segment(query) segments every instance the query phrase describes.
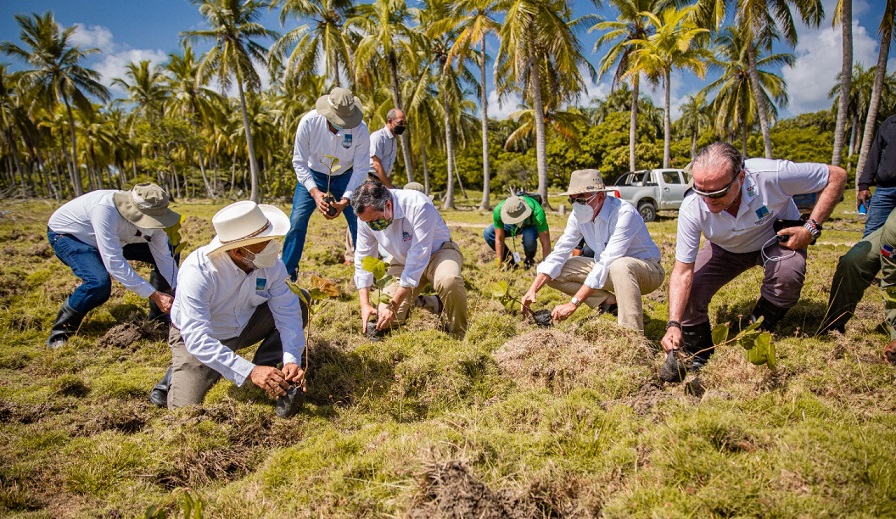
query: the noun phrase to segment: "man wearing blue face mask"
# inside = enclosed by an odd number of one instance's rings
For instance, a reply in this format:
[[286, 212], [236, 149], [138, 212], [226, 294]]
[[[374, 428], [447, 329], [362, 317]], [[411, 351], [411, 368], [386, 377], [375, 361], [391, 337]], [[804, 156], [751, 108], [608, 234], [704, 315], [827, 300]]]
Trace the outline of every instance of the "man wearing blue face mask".
[[[569, 302], [555, 307], [552, 312], [552, 319], [558, 321], [566, 320], [583, 302], [590, 307], [610, 310], [616, 304], [619, 325], [643, 331], [643, 313], [641, 296], [657, 289], [663, 283], [664, 271], [660, 263], [660, 253], [636, 208], [624, 200], [606, 195], [606, 187], [598, 169], [573, 171], [566, 194], [570, 197], [572, 211], [565, 230], [546, 259], [538, 265], [536, 278], [522, 299], [523, 312], [528, 313], [530, 304], [536, 301], [536, 293], [546, 284], [573, 297]], [[594, 257], [569, 256], [582, 239], [594, 253]]]
[[[406, 320], [411, 304], [425, 308], [438, 314], [444, 311], [447, 319], [447, 332], [456, 337], [463, 336], [467, 326], [467, 306], [464, 280], [461, 273], [463, 260], [460, 250], [452, 241], [447, 226], [428, 196], [415, 190], [390, 190], [379, 182], [368, 181], [355, 190], [352, 200], [352, 206], [359, 218], [358, 237], [355, 253], [355, 283], [359, 291], [362, 330], [366, 329], [368, 321], [373, 315], [377, 316], [376, 329], [383, 332]], [[362, 268], [362, 262], [365, 257], [377, 257], [379, 245], [392, 257], [388, 272], [397, 280], [382, 291], [390, 297], [389, 303], [380, 303], [375, 309], [370, 300], [370, 288], [374, 283], [373, 275]], [[424, 296], [420, 295], [427, 284], [432, 284], [438, 296]]]

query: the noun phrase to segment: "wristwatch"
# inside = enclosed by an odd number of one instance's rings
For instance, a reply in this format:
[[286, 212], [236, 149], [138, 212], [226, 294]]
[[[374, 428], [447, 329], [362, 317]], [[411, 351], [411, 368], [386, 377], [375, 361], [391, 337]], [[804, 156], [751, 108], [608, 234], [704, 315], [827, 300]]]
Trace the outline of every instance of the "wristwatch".
[[813, 219], [809, 219], [804, 223], [804, 227], [808, 230], [812, 239], [811, 244], [815, 244], [817, 240], [821, 235], [822, 228], [820, 224]]
[[579, 300], [576, 296], [573, 296], [570, 301], [575, 307], [579, 307], [582, 302], [583, 301]]

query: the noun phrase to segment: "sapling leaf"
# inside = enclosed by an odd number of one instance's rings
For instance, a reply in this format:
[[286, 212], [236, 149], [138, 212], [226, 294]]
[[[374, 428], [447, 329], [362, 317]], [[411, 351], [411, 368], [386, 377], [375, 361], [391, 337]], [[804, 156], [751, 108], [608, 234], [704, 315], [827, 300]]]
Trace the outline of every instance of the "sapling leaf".
[[711, 333], [712, 339], [714, 345], [718, 345], [724, 343], [727, 339], [729, 332], [729, 328], [728, 323], [720, 323], [713, 328]]
[[756, 365], [764, 364], [768, 362], [769, 347], [771, 342], [771, 334], [768, 332], [761, 332], [755, 339], [755, 347], [747, 351], [747, 360]]
[[776, 350], [775, 346], [774, 341], [770, 339], [768, 347], [767, 364], [770, 369], [776, 369], [777, 362], [776, 355]]
[[759, 318], [757, 318], [755, 322], [751, 323], [747, 328], [743, 329], [741, 333], [746, 333], [751, 332], [755, 330], [757, 330], [764, 320], [764, 316], [759, 316]]
[[378, 258], [368, 256], [363, 258], [361, 263], [362, 269], [371, 273], [376, 280], [382, 278], [386, 275], [387, 267], [385, 262]]
[[501, 281], [491, 285], [491, 290], [493, 297], [497, 298], [501, 298], [509, 294], [509, 284], [505, 281]]
[[313, 288], [318, 290], [319, 293], [324, 295], [319, 298], [328, 297], [338, 297], [342, 295], [341, 287], [335, 282], [315, 275], [310, 275], [310, 283]]
[[330, 174], [337, 172], [340, 168], [339, 162], [340, 162], [339, 158], [335, 156], [330, 155], [326, 155], [322, 158], [325, 158], [329, 163]]
[[316, 301], [324, 299], [329, 295], [317, 288], [312, 288], [309, 292], [311, 300]]
[[164, 229], [165, 232], [168, 238], [169, 243], [172, 248], [172, 256], [173, 256], [181, 252], [184, 248], [186, 244], [182, 239], [180, 232], [181, 227], [186, 217], [181, 215], [177, 223]]

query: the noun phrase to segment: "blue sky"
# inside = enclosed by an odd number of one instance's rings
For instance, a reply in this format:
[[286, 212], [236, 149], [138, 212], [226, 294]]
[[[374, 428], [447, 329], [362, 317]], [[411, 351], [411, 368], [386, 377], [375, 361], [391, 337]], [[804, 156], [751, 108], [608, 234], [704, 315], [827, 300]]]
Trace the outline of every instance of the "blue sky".
[[[53, 11], [57, 22], [64, 26], [80, 25], [74, 40], [82, 46], [99, 48], [102, 52], [91, 57], [88, 64], [103, 75], [103, 83], [111, 87], [112, 77], [124, 77], [124, 67], [130, 62], [148, 59], [156, 63], [166, 62], [168, 53], [180, 51], [180, 31], [205, 28], [197, 7], [185, 0], [5, 0], [0, 2], [0, 40], [19, 41], [19, 30], [13, 15]], [[797, 63], [780, 71], [788, 85], [790, 104], [780, 112], [782, 117], [827, 108], [832, 103], [826, 96], [840, 69], [840, 29], [831, 27], [830, 18], [836, 0], [823, 0], [828, 19], [817, 29], [800, 28], [798, 46], [791, 51], [797, 56]], [[854, 59], [870, 67], [876, 63], [878, 48], [877, 28], [882, 14], [884, 0], [854, 0]], [[672, 78], [673, 117], [677, 116], [677, 106], [689, 95], [700, 89], [705, 83], [689, 73], [675, 72]], [[490, 85], [490, 116], [501, 117], [517, 109], [518, 100], [510, 99], [498, 107], [497, 98]], [[588, 95], [583, 98], [582, 105], [591, 97], [603, 97], [610, 91], [609, 77], [595, 83], [587, 79]], [[589, 0], [574, 0], [577, 16], [592, 13], [612, 18], [613, 12], [609, 9], [597, 10]], [[595, 67], [603, 54], [593, 54], [592, 50], [597, 34], [582, 34], [581, 38], [586, 55]], [[277, 10], [266, 14], [262, 21], [268, 28], [283, 32], [296, 26], [299, 22], [293, 22], [281, 29]], [[658, 87], [655, 92], [647, 92], [661, 107], [663, 91]], [[891, 74], [896, 66], [896, 58], [891, 58], [888, 70]], [[0, 61], [16, 65], [10, 57], [1, 56]], [[493, 55], [498, 42], [492, 41], [489, 46]], [[112, 86], [113, 94], [121, 96], [121, 89]]]

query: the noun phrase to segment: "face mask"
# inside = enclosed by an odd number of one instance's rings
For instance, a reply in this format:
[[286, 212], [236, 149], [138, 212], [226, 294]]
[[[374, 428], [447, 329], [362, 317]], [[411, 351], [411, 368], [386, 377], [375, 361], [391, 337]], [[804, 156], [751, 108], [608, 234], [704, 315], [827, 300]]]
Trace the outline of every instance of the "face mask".
[[384, 216], [368, 222], [368, 226], [374, 231], [380, 231], [384, 230], [389, 227], [392, 223], [394, 219], [394, 212], [393, 216], [387, 219], [384, 211]]
[[583, 223], [589, 222], [593, 219], [594, 213], [594, 208], [589, 204], [577, 204], [573, 204], [572, 210], [578, 222]]
[[151, 239], [154, 234], [157, 230], [158, 229], [148, 229], [140, 227], [135, 226], [142, 237], [147, 241], [151, 241]]
[[406, 127], [407, 126], [402, 125], [398, 125], [394, 127], [393, 132], [396, 135], [400, 135], [405, 131]]
[[254, 253], [244, 248], [247, 256], [247, 260], [253, 264], [255, 268], [268, 268], [272, 267], [276, 264], [280, 250], [279, 243], [273, 240], [260, 252]]
[[330, 124], [337, 132], [343, 130], [343, 127], [331, 122], [330, 123]]

